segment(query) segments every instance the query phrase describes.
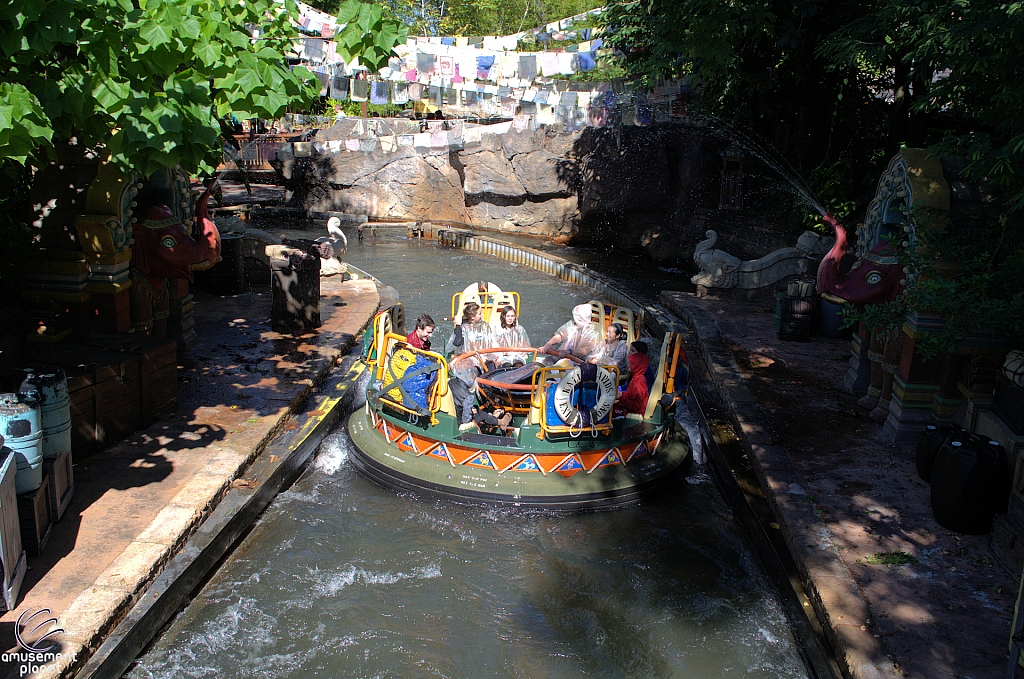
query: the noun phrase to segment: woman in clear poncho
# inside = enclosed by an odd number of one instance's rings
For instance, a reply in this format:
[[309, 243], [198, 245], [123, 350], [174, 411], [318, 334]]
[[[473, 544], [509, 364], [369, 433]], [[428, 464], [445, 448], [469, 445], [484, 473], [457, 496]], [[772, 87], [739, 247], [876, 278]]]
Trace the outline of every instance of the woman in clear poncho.
[[[446, 344], [446, 352], [450, 357], [489, 348], [495, 346], [494, 334], [489, 325], [483, 321], [482, 312], [479, 304], [471, 302], [464, 306], [462, 316], [456, 318], [454, 331]], [[451, 363], [452, 377], [449, 382], [459, 415], [460, 423], [470, 422], [472, 416], [471, 411], [476, 391], [476, 378], [487, 368], [482, 358], [470, 359]]]
[[[600, 341], [595, 331], [591, 320], [592, 312], [589, 304], [581, 304], [572, 309], [573, 319], [560, 327], [541, 349], [541, 351], [555, 353], [564, 358], [571, 354], [581, 359], [585, 359], [593, 353]], [[557, 344], [559, 348], [553, 352], [551, 348]]]
[[[532, 347], [526, 329], [518, 323], [516, 312], [512, 305], [502, 307], [500, 328], [494, 332], [495, 346], [499, 347], [516, 348]], [[520, 352], [500, 353], [495, 361], [499, 366], [520, 363], [525, 364], [528, 358], [527, 354]]]
[[612, 323], [606, 330], [604, 341], [600, 342], [591, 355], [586, 359], [590, 362], [602, 366], [614, 366], [618, 368], [620, 381], [624, 380], [629, 377], [631, 368], [628, 359], [628, 348], [624, 340], [626, 336], [625, 328], [620, 323]]
[[[446, 352], [453, 356], [478, 351], [496, 346], [494, 334], [489, 325], [483, 320], [482, 311], [479, 304], [471, 302], [464, 306], [462, 316], [455, 319], [455, 328], [446, 345]], [[475, 380], [475, 375], [471, 376], [467, 370], [470, 366], [476, 365], [482, 370], [487, 370], [482, 357], [476, 361], [464, 361], [460, 362], [462, 370], [457, 367], [454, 371], [468, 384]]]

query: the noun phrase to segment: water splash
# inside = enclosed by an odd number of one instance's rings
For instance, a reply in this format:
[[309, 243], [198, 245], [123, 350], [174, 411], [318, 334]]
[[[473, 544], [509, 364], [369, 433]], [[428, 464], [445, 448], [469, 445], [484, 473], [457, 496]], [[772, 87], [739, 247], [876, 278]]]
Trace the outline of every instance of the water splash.
[[826, 215], [826, 210], [807, 183], [778, 150], [754, 131], [740, 126], [736, 123], [705, 112], [690, 112], [686, 119], [687, 124], [729, 140], [762, 162], [778, 175], [785, 180], [793, 194], [805, 202], [822, 216]]
[[331, 476], [337, 473], [346, 462], [348, 458], [349, 448], [345, 438], [339, 434], [334, 434], [324, 437], [314, 464], [316, 470], [326, 475]]

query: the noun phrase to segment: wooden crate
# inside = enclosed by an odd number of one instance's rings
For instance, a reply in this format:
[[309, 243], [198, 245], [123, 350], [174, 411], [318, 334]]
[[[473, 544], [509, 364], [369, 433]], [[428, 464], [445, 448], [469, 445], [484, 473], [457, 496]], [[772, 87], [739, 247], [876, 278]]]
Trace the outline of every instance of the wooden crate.
[[132, 334], [121, 334], [91, 340], [91, 344], [101, 348], [137, 356], [140, 360], [141, 400], [141, 413], [143, 426], [147, 427], [177, 411], [178, 393], [177, 368], [177, 342], [173, 339], [164, 339]]
[[[15, 486], [16, 465], [13, 457], [13, 453], [9, 453], [11, 459], [7, 462], [6, 471], [0, 479], [0, 574], [2, 574], [2, 600], [0, 604], [4, 610], [13, 610], [16, 605], [21, 585], [27, 569], [26, 554], [22, 546], [21, 532]], [[6, 467], [0, 459], [0, 471]]]
[[51, 518], [54, 523], [59, 522], [73, 498], [74, 492], [73, 460], [71, 450], [56, 457], [44, 459], [44, 472], [50, 479], [49, 505]]
[[112, 334], [124, 332], [130, 329], [130, 311], [129, 290], [124, 290], [114, 294], [94, 294], [93, 299], [95, 312], [93, 319], [93, 329], [97, 332]]
[[66, 346], [60, 351], [47, 356], [47, 362], [64, 367], [67, 373], [72, 417], [72, 448], [80, 458], [96, 452], [142, 428], [142, 380], [140, 355], [108, 350], [93, 346], [76, 344]]
[[29, 555], [35, 556], [41, 555], [50, 536], [52, 528], [52, 524], [49, 507], [50, 479], [45, 473], [41, 485], [37, 490], [22, 494], [17, 496], [18, 511], [22, 544]]

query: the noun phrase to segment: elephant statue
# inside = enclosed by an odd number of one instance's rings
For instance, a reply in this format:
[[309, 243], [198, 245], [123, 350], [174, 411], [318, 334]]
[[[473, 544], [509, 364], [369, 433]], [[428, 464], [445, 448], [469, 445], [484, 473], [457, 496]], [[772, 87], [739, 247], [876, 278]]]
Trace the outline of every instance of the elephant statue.
[[219, 232], [208, 214], [209, 187], [197, 201], [195, 216], [201, 235], [196, 239], [166, 205], [153, 205], [144, 210], [133, 232], [134, 240], [132, 258], [133, 285], [130, 289], [132, 321], [139, 332], [156, 337], [165, 337], [169, 311], [169, 279], [186, 279], [193, 282], [193, 271], [210, 268], [221, 260], [221, 241]]
[[[847, 237], [845, 229], [827, 212], [823, 220], [834, 229], [836, 242], [820, 263], [817, 274], [817, 289], [827, 301], [839, 304], [847, 302], [859, 307], [893, 301], [904, 292], [906, 284], [906, 276], [903, 266], [891, 245], [883, 239], [858, 259], [847, 253]], [[871, 361], [871, 380], [867, 395], [858, 401], [861, 406], [871, 411], [871, 419], [884, 422], [888, 414], [894, 376], [898, 372], [904, 334], [899, 330], [894, 335], [871, 327], [868, 355]], [[845, 266], [854, 260], [848, 270]]]

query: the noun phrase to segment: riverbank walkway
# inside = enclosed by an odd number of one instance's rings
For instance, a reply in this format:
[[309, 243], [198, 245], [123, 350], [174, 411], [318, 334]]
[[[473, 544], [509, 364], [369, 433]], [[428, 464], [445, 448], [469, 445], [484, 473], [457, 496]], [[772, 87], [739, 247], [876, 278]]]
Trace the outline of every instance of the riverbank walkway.
[[1006, 676], [1010, 627], [1020, 574], [1012, 574], [993, 560], [988, 537], [957, 534], [939, 526], [932, 517], [929, 486], [917, 476], [913, 446], [894, 447], [882, 435], [882, 424], [872, 421], [842, 384], [850, 359], [850, 340], [817, 337], [810, 343], [780, 341], [769, 303], [664, 291], [660, 301], [695, 332], [701, 358], [709, 367], [711, 386], [741, 436], [746, 455], [776, 519], [767, 530], [780, 530], [817, 614], [847, 676], [865, 679], [884, 677], [997, 679]]
[[[320, 304], [323, 326], [314, 332], [292, 338], [270, 330], [271, 291], [268, 284], [231, 297], [195, 294], [195, 325], [200, 341], [178, 368], [179, 406], [176, 414], [95, 455], [74, 462], [75, 496], [64, 517], [55, 525], [42, 556], [31, 557], [17, 608], [0, 616], [0, 646], [6, 653], [18, 653], [14, 632], [17, 617], [29, 609], [50, 608], [63, 630], [60, 662], [48, 665], [33, 676], [66, 676], [80, 668], [225, 497], [253, 492], [256, 463], [271, 441], [325, 414], [304, 412], [319, 402], [310, 395], [328, 378], [376, 312], [380, 300], [373, 280], [344, 281], [336, 277], [322, 279]], [[23, 677], [20, 662], [4, 662], [2, 676]], [[287, 464], [270, 454], [273, 465]]]

